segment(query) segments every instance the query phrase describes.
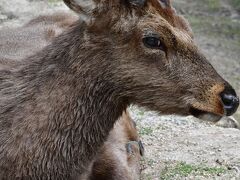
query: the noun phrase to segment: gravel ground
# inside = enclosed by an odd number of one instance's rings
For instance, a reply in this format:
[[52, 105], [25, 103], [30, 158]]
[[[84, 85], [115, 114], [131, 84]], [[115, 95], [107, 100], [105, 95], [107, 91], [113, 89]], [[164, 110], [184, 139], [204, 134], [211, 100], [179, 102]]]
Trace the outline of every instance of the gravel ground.
[[[224, 129], [191, 117], [161, 116], [153, 112], [146, 111], [137, 107], [130, 107], [132, 117], [137, 121], [138, 127], [144, 143], [146, 151], [145, 157], [142, 162], [144, 167], [142, 174], [142, 180], [163, 179], [200, 179], [217, 179], [226, 180], [231, 179], [236, 180], [240, 179], [240, 131], [237, 129]], [[197, 43], [198, 43], [212, 63], [223, 76], [231, 82], [240, 94], [240, 20], [238, 12], [230, 4], [223, 0], [205, 0], [201, 1], [179, 0], [175, 4], [178, 10], [186, 16], [190, 21], [194, 30]], [[21, 25], [31, 18], [40, 14], [45, 14], [61, 10], [68, 10], [60, 1], [54, 0], [49, 1], [39, 0], [0, 0], [0, 28], [7, 27], [13, 27]], [[240, 119], [238, 111], [236, 117]]]

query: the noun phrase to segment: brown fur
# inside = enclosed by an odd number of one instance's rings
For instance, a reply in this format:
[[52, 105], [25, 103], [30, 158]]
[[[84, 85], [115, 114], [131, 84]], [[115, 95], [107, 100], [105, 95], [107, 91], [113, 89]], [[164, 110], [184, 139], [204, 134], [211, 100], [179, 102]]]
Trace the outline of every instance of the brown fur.
[[[124, 112], [121, 118], [116, 123], [113, 129], [110, 133], [107, 141], [106, 141], [90, 167], [79, 178], [79, 175], [76, 175], [76, 179], [82, 180], [86, 179], [94, 179], [98, 180], [102, 179], [107, 180], [113, 179], [118, 180], [125, 180], [123, 179], [134, 180], [139, 179], [140, 171], [140, 164], [141, 152], [143, 151], [143, 147], [139, 146], [139, 139], [137, 131], [134, 123], [131, 119], [128, 113]], [[65, 14], [55, 13], [55, 14], [44, 16], [40, 16], [32, 20], [24, 26], [20, 28], [14, 29], [8, 29], [4, 36], [1, 37], [1, 41], [4, 42], [8, 40], [9, 44], [8, 43], [9, 52], [15, 53], [21, 55], [17, 58], [22, 59], [27, 57], [44, 48], [48, 44], [50, 44], [52, 40], [65, 30], [66, 30], [73, 24], [64, 22], [70, 22], [74, 20], [75, 16], [69, 14]], [[13, 60], [7, 60], [0, 63], [2, 68], [5, 64], [9, 64], [8, 68], [16, 68], [18, 64], [12, 64]], [[19, 38], [23, 31], [27, 33], [24, 39]], [[132, 147], [132, 152], [127, 152], [126, 145]], [[30, 45], [31, 41], [28, 40], [32, 39], [32, 45], [30, 50], [26, 50]], [[0, 45], [0, 52], [3, 52], [4, 47]], [[22, 50], [21, 46], [25, 47], [24, 52], [18, 53]], [[36, 45], [36, 39], [40, 40], [40, 44]], [[28, 47], [23, 45], [27, 44], [23, 41], [26, 40], [29, 45]], [[8, 38], [12, 35], [11, 39]], [[49, 38], [43, 38], [47, 36]], [[15, 45], [12, 48], [11, 45]]]
[[[131, 119], [128, 113], [123, 113], [123, 116], [116, 123], [113, 130], [110, 133], [107, 141], [106, 141], [90, 167], [90, 170], [85, 172], [79, 179], [96, 180], [136, 180], [140, 179], [140, 160], [143, 153], [143, 148], [139, 143], [139, 139], [134, 122]], [[130, 148], [130, 152], [129, 150], [125, 150]]]
[[[17, 69], [0, 71], [0, 152], [0, 177], [11, 179], [18, 177], [28, 179], [73, 179], [72, 175], [76, 173], [82, 173], [93, 160], [97, 152], [105, 141], [114, 124], [130, 104], [136, 104], [166, 114], [176, 113], [181, 115], [196, 114], [196, 112], [209, 113], [217, 118], [223, 116], [223, 105], [218, 94], [225, 87], [230, 87], [227, 82], [222, 79], [199, 51], [194, 43], [190, 29], [184, 19], [177, 16], [170, 6], [162, 7], [157, 0], [149, 0], [142, 6], [136, 6], [129, 1], [109, 0], [95, 0], [95, 9], [84, 11], [87, 18], [85, 22], [79, 20], [69, 30], [58, 37], [49, 45], [41, 51], [28, 58], [26, 64]], [[153, 32], [159, 34], [166, 47], [165, 51], [157, 49], [151, 49], [144, 46], [142, 42], [142, 38]]]

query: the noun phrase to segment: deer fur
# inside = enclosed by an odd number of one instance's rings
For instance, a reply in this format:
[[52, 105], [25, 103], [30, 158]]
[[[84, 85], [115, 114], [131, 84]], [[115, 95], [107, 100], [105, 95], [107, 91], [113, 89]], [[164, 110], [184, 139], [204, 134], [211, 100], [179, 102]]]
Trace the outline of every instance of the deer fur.
[[[129, 116], [128, 112], [124, 112], [120, 119], [116, 123], [113, 129], [110, 133], [107, 140], [101, 148], [98, 154], [94, 159], [89, 167], [85, 171], [83, 174], [76, 174], [74, 179], [89, 180], [98, 180], [102, 179], [107, 180], [113, 179], [118, 180], [135, 180], [140, 179], [140, 160], [144, 150], [138, 135], [135, 123]], [[0, 63], [0, 67], [6, 66], [7, 63], [9, 68], [16, 68], [22, 61], [14, 62], [17, 60], [26, 58], [39, 51], [52, 42], [52, 40], [70, 27], [76, 17], [68, 13], [62, 13], [61, 12], [48, 15], [40, 16], [31, 20], [25, 25], [22, 27], [1, 30], [5, 36], [0, 36], [0, 42], [7, 42], [8, 54], [6, 55], [13, 59]], [[4, 52], [5, 48], [3, 43], [0, 47], [1, 57], [0, 59], [4, 59]], [[18, 59], [14, 59], [14, 57], [18, 57]]]
[[[215, 119], [221, 118], [225, 113], [224, 108], [219, 96], [228, 83], [220, 77], [194, 43], [191, 30], [186, 20], [176, 14], [169, 1], [147, 0], [140, 4], [132, 0], [123, 1], [115, 0], [97, 0], [92, 2], [93, 5], [75, 9], [86, 16], [85, 20], [78, 20], [68, 30], [54, 39], [52, 43], [42, 50], [27, 58], [21, 66], [0, 71], [0, 175], [1, 179], [74, 179], [76, 173], [81, 174], [87, 169], [106, 140], [115, 123], [130, 104], [136, 104], [164, 114], [194, 115], [209, 114]], [[159, 36], [163, 45], [160, 49], [152, 49], [144, 46], [142, 39], [153, 35]], [[72, 8], [77, 4], [64, 0]]]
[[[0, 39], [0, 64], [1, 64], [0, 68], [7, 69], [7, 67], [12, 68], [24, 62], [21, 61], [29, 56], [33, 55], [37, 52], [41, 50], [46, 46], [50, 44], [54, 38], [61, 34], [62, 32], [67, 30], [72, 24], [78, 20], [77, 16], [71, 13], [61, 12], [57, 12], [51, 15], [43, 15], [33, 19], [28, 22], [28, 23], [21, 27], [15, 28], [6, 28], [1, 30]], [[232, 117], [224, 117], [215, 123], [218, 126], [229, 128], [240, 128], [239, 122]], [[211, 119], [206, 118], [204, 119], [211, 121]]]
[[110, 133], [108, 138], [104, 145], [89, 167], [89, 170], [87, 170], [77, 178], [80, 180], [86, 179], [87, 180], [140, 180], [140, 173], [141, 169], [140, 164], [141, 157], [144, 152], [144, 150], [136, 130], [135, 123], [131, 119], [128, 113], [123, 113], [123, 116], [116, 123], [113, 129]]

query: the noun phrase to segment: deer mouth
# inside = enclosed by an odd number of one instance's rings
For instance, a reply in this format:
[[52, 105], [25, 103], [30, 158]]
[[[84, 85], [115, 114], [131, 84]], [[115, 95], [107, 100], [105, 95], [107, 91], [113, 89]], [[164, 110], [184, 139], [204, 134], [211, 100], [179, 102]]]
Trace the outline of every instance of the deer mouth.
[[[215, 122], [219, 120], [224, 116], [230, 116], [234, 114], [237, 110], [239, 106], [239, 98], [236, 94], [235, 90], [230, 86], [226, 86], [222, 92], [220, 93], [215, 93], [215, 95], [214, 96], [211, 92], [207, 101], [193, 101], [189, 109], [190, 114], [200, 119], [207, 120], [213, 122]], [[214, 86], [210, 92], [215, 91], [214, 89], [218, 88], [218, 86]]]
[[216, 122], [220, 120], [223, 116], [224, 115], [216, 114], [214, 113], [201, 110], [194, 107], [191, 107], [189, 110], [190, 114], [199, 119], [200, 119], [212, 122]]

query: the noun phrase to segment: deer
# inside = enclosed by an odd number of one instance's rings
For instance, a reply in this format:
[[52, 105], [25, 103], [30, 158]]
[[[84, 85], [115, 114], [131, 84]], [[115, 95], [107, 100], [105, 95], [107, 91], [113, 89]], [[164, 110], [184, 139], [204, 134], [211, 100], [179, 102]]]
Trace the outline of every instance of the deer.
[[142, 167], [140, 163], [141, 159], [144, 154], [144, 148], [136, 129], [136, 124], [131, 118], [128, 112], [124, 112], [122, 116], [115, 124], [113, 130], [111, 130], [107, 140], [101, 148], [98, 154], [92, 162], [88, 169], [83, 174], [75, 176], [80, 180], [139, 180], [141, 175]]
[[108, 0], [98, 0], [82, 2], [77, 2], [73, 0], [64, 0], [67, 5], [81, 16], [85, 16], [77, 21], [65, 32], [61, 34], [42, 50], [24, 60], [24, 64], [16, 68], [0, 70], [0, 151], [0, 178], [5, 179], [75, 179], [77, 174], [82, 174], [89, 167], [106, 140], [116, 122], [129, 105], [135, 104], [163, 114], [192, 115], [217, 121], [225, 115], [229, 116], [235, 113], [239, 105], [239, 100], [233, 87], [218, 74], [194, 42], [192, 31], [187, 21], [175, 11], [169, 0]]
[[[110, 179], [123, 180], [125, 179], [132, 180], [140, 179], [141, 168], [140, 161], [144, 153], [144, 148], [137, 131], [135, 122], [131, 118], [128, 112], [123, 112], [123, 113], [119, 120], [115, 123], [114, 127], [110, 132], [106, 141], [92, 162], [88, 169], [86, 169], [84, 173], [80, 175], [76, 174], [76, 179], [87, 180], [102, 179], [106, 180]], [[58, 36], [69, 28], [73, 22], [77, 20], [75, 16], [69, 13], [57, 12], [50, 15], [42, 15], [29, 21], [28, 23], [21, 27], [1, 30], [0, 40], [1, 44], [0, 49], [0, 59], [5, 61], [1, 61], [0, 67], [6, 66], [7, 63], [9, 68], [16, 68], [21, 62], [20, 60], [28, 57], [39, 51], [52, 42], [53, 39]], [[8, 42], [6, 48], [4, 42]], [[8, 50], [6, 54], [6, 49]]]
[[[23, 60], [29, 56], [34, 54], [42, 49], [51, 43], [53, 39], [69, 28], [74, 22], [78, 20], [78, 17], [72, 13], [66, 12], [56, 12], [50, 15], [41, 15], [36, 18], [31, 19], [28, 23], [21, 27], [15, 28], [6, 28], [1, 30], [0, 39], [0, 61], [1, 65], [0, 68], [5, 69], [9, 66], [12, 68], [17, 65], [24, 63], [20, 60]], [[240, 129], [240, 126], [237, 120], [232, 117], [222, 117], [218, 122], [213, 122], [215, 125], [227, 128], [236, 128]], [[71, 7], [73, 11], [80, 7]], [[205, 120], [209, 121], [207, 117], [205, 117]]]

